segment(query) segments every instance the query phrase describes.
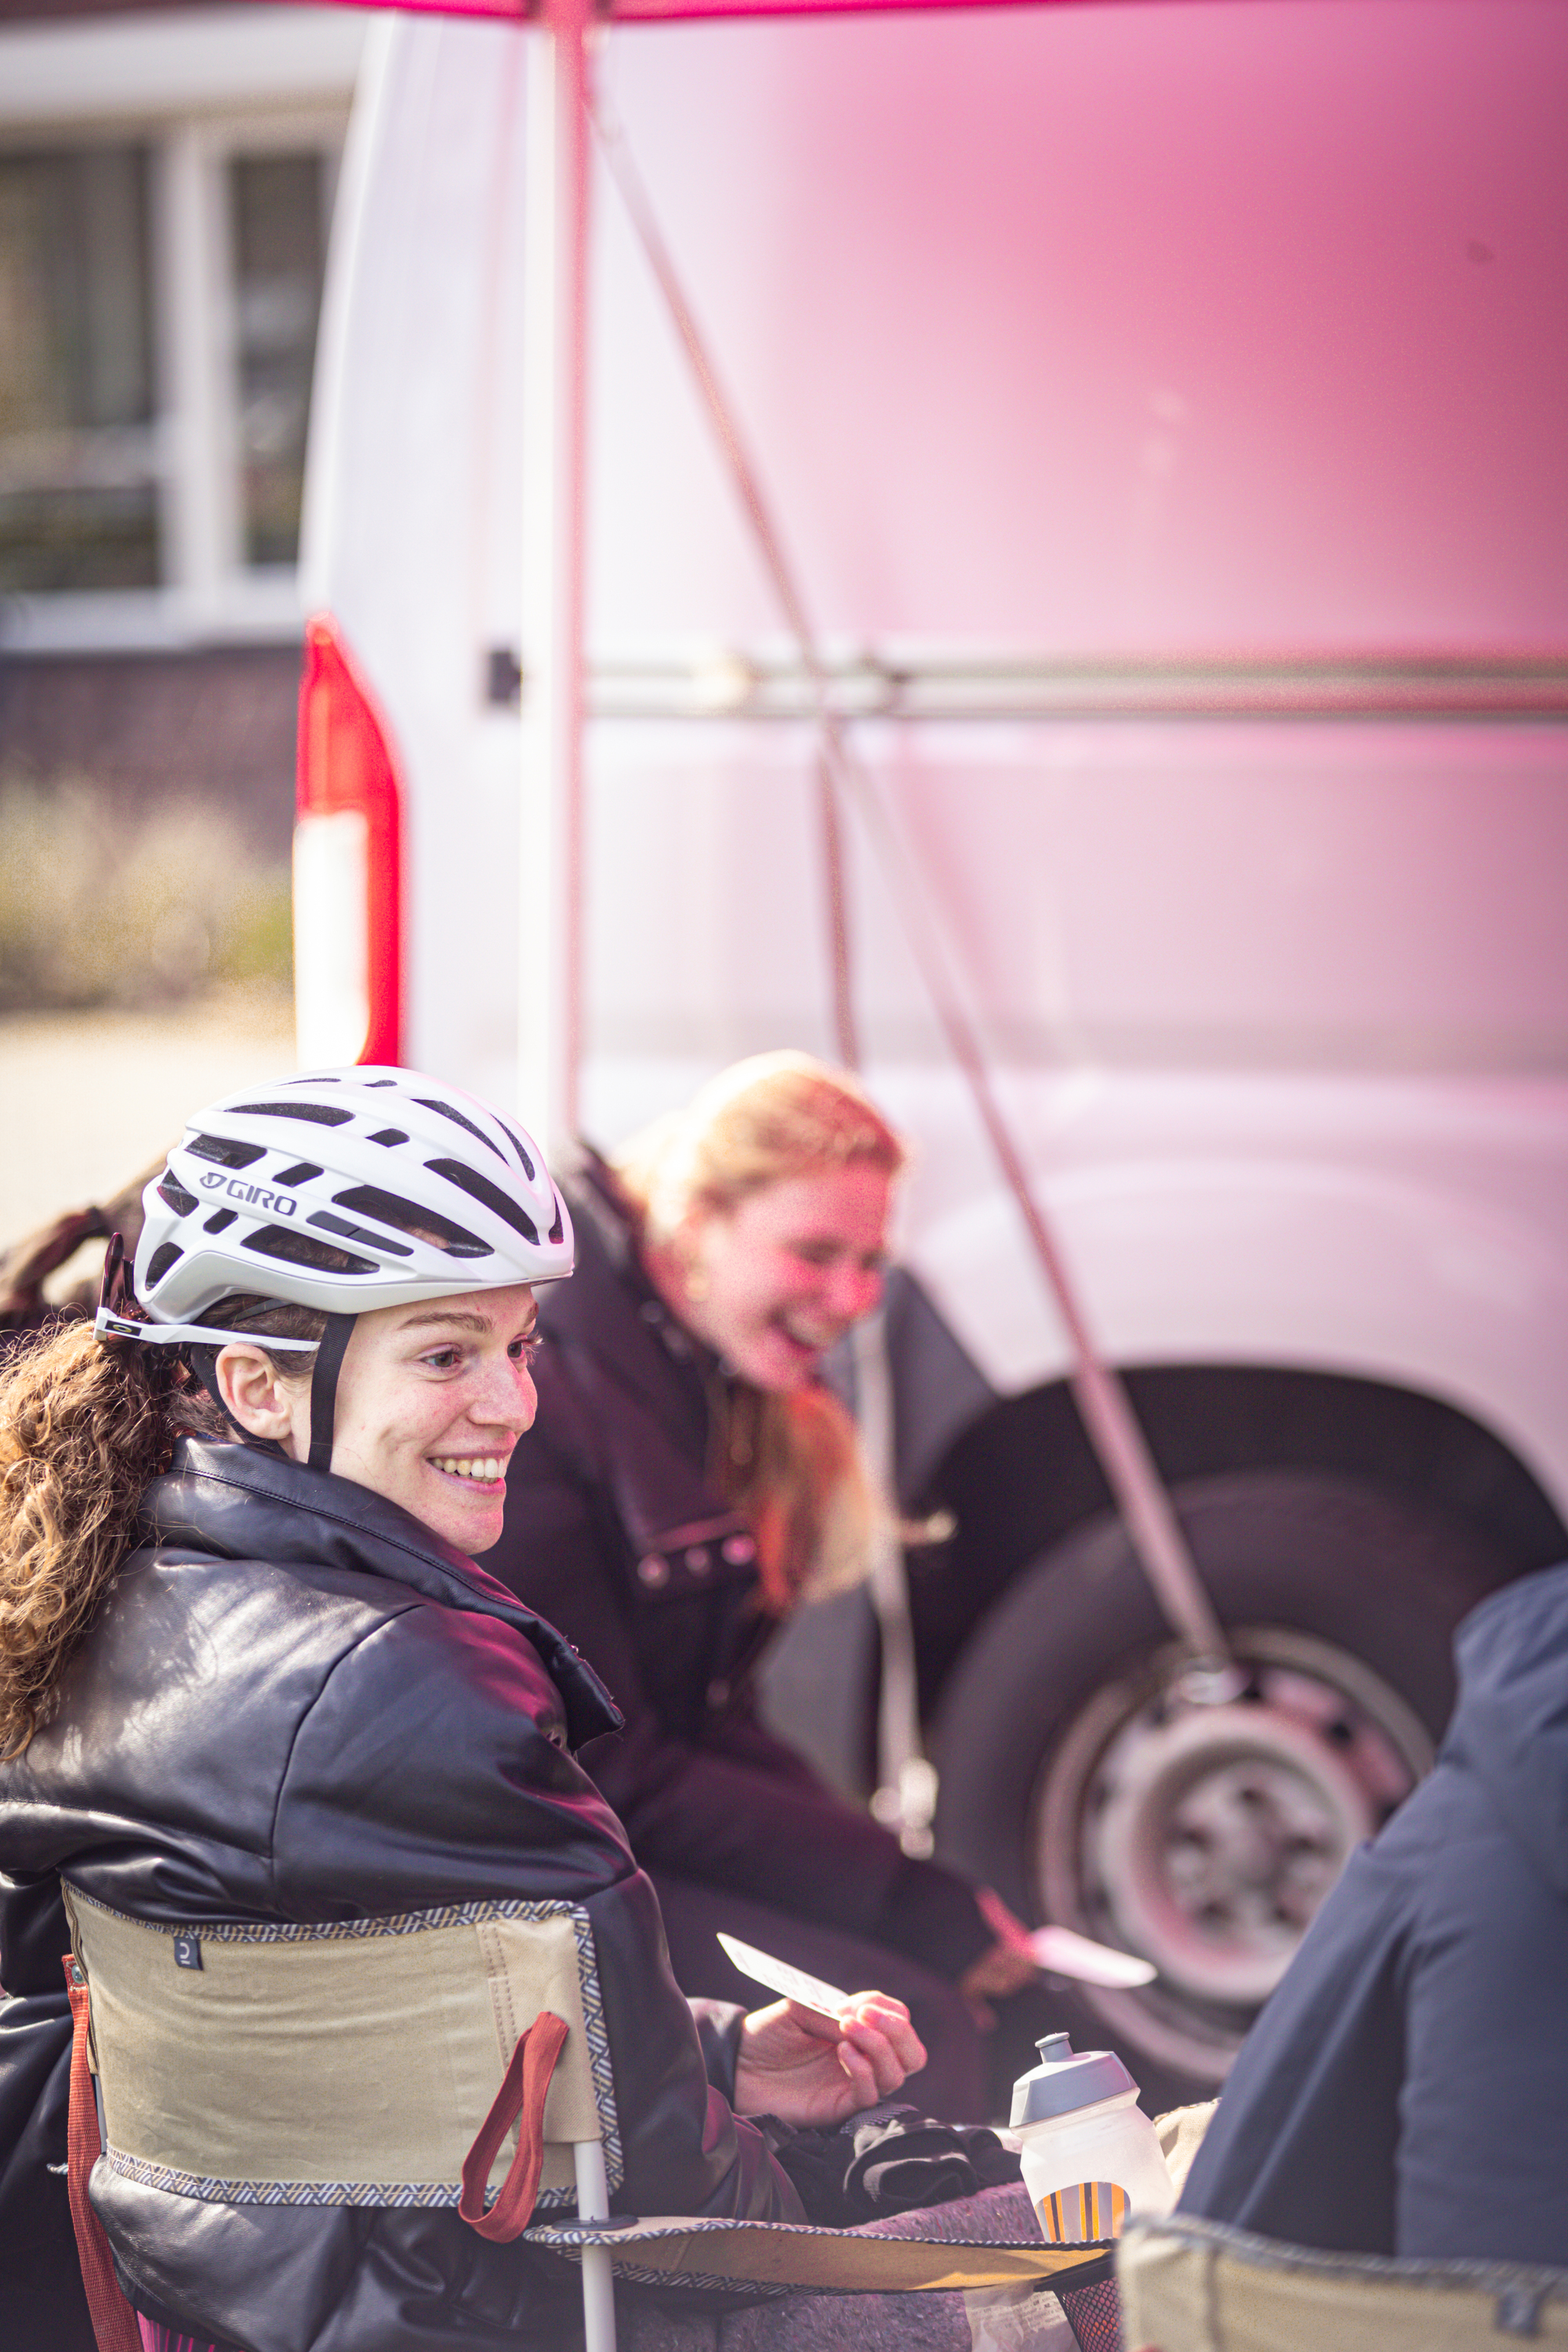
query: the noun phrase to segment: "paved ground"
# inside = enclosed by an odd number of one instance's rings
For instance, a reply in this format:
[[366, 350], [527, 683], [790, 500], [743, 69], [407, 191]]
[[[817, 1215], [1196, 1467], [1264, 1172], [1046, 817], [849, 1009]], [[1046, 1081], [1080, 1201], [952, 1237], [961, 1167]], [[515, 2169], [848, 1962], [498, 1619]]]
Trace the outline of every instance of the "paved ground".
[[0, 1021], [0, 1250], [45, 1222], [58, 1210], [110, 1196], [168, 1145], [187, 1113], [223, 1092], [296, 1068], [291, 1005], [287, 1000], [238, 995], [170, 1013], [27, 1015]]

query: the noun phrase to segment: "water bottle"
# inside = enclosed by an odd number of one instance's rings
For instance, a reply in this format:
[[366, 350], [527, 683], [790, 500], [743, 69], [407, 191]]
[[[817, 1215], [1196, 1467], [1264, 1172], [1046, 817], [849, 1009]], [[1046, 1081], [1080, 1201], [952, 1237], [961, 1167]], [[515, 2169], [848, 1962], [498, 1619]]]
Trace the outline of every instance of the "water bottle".
[[1177, 2197], [1152, 2125], [1135, 2105], [1139, 2089], [1118, 2056], [1107, 2051], [1074, 2053], [1068, 2033], [1056, 2033], [1038, 2042], [1041, 2064], [1016, 2082], [1010, 2123], [1020, 2149], [1023, 2178], [1047, 2242], [1067, 2243], [1117, 2238], [1129, 2211], [1155, 2215], [1169, 2212]]

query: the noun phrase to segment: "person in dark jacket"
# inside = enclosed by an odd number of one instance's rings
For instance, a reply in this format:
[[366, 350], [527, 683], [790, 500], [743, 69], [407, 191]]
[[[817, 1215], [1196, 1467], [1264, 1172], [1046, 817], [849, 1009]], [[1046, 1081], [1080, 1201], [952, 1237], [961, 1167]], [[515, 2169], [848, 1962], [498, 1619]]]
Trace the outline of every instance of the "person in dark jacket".
[[716, 1940], [721, 1929], [837, 1985], [883, 1984], [905, 2001], [931, 2058], [916, 2093], [928, 2114], [968, 2121], [984, 2113], [984, 2004], [1037, 1979], [1023, 1929], [994, 1894], [902, 1851], [894, 1836], [828, 1789], [799, 1754], [759, 1720], [752, 1679], [764, 1651], [796, 1602], [864, 1572], [875, 1511], [851, 1420], [817, 1378], [822, 1354], [878, 1304], [891, 1189], [905, 1157], [900, 1141], [855, 1082], [799, 1054], [779, 1053], [738, 1065], [624, 1150], [612, 1169], [589, 1153], [567, 1182], [580, 1240], [576, 1279], [542, 1300], [541, 1429], [510, 1470], [505, 1532], [489, 1563], [498, 1578], [567, 1633], [615, 1691], [626, 1719], [622, 1734], [595, 1748], [590, 1763], [658, 1891], [677, 1978], [688, 1993], [737, 1997], [745, 1989]]
[[1296, 2243], [1338, 2252], [1568, 2265], [1568, 1564], [1521, 1580], [1489, 1597], [1466, 1620], [1456, 1637], [1460, 1692], [1437, 1764], [1373, 1843], [1355, 1855], [1244, 2045], [1186, 2182], [1180, 2209]]
[[[200, 1113], [149, 1194], [134, 1297], [113, 1282], [97, 1319], [34, 1342], [0, 1380], [0, 2333], [6, 2352], [79, 2352], [90, 2344], [63, 2176], [71, 2034], [60, 1961], [70, 1939], [61, 1898], [167, 1953], [168, 1994], [235, 1937], [304, 1949], [300, 1926], [351, 1922], [358, 1948], [458, 1913], [458, 1926], [548, 1903], [582, 1916], [596, 1958], [619, 2137], [609, 2181], [616, 2209], [799, 2220], [799, 2199], [744, 2110], [805, 2125], [833, 2121], [891, 2092], [924, 2056], [898, 2003], [870, 1996], [829, 2026], [784, 2002], [752, 2013], [687, 2003], [668, 1971], [656, 1900], [609, 1806], [571, 1754], [617, 1720], [602, 1685], [562, 1636], [473, 1563], [500, 1530], [507, 1456], [532, 1419], [531, 1286], [571, 1272], [570, 1222], [529, 1141], [471, 1098], [402, 1072], [353, 1071], [298, 1081]], [[118, 2145], [113, 2101], [89, 2189], [122, 2291], [156, 2337], [277, 2352], [485, 2352], [573, 2339], [575, 2296], [521, 2245], [477, 2234], [446, 2190], [332, 2179], [333, 2104], [321, 2092], [318, 2166], [286, 2192]], [[183, 2046], [180, 2099], [234, 2147], [247, 2118], [222, 2107], [223, 2051]], [[303, 2102], [315, 2151], [314, 2078], [303, 2064], [275, 2095]], [[405, 2021], [410, 2050], [434, 2029], [415, 2005]]]

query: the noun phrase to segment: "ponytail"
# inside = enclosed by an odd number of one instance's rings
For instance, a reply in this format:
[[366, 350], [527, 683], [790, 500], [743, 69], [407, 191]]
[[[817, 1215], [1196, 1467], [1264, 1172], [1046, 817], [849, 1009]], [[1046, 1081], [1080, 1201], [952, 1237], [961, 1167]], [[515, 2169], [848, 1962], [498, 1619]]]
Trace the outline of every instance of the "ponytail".
[[19, 1754], [47, 1716], [66, 1667], [124, 1559], [143, 1491], [168, 1465], [174, 1442], [167, 1388], [172, 1367], [141, 1347], [105, 1348], [89, 1322], [67, 1324], [23, 1349], [0, 1376], [0, 1759]]

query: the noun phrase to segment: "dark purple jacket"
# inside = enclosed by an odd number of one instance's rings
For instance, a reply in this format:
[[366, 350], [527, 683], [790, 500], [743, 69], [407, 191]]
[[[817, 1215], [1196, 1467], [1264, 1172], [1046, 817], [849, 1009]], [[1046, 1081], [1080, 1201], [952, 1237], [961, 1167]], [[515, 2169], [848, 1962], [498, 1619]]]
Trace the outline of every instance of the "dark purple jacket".
[[710, 1413], [720, 1370], [663, 1307], [643, 1271], [607, 1171], [591, 1158], [568, 1188], [579, 1250], [574, 1278], [540, 1293], [539, 1418], [510, 1460], [505, 1532], [485, 1567], [573, 1640], [611, 1690], [626, 1720], [619, 1737], [595, 1744], [584, 1761], [620, 1817], [639, 1862], [653, 1873], [730, 1891], [890, 1948], [955, 1981], [994, 1939], [967, 1882], [938, 1865], [906, 1858], [894, 1837], [826, 1788], [799, 1754], [760, 1722], [754, 1701], [753, 1673], [777, 1625], [759, 1606], [759, 1581], [748, 1523], [708, 1483]]

